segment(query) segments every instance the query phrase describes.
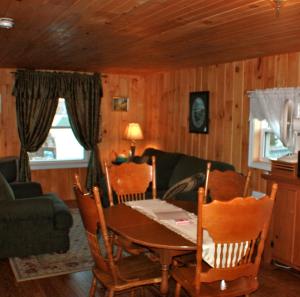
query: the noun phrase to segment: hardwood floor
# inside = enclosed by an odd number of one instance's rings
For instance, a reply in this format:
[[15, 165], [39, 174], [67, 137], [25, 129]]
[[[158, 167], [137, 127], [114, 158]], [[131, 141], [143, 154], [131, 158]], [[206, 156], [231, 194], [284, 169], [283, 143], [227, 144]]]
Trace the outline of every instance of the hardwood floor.
[[[87, 297], [91, 281], [91, 271], [74, 273], [73, 274], [37, 280], [21, 282], [17, 283], [11, 270], [8, 260], [0, 260], [0, 297]], [[284, 270], [273, 266], [269, 266], [261, 269], [259, 280], [260, 280], [260, 288], [250, 297], [300, 297], [300, 273], [298, 272]], [[159, 296], [158, 289], [152, 288], [146, 291], [145, 297], [155, 297]], [[174, 283], [170, 280], [171, 287], [169, 296], [173, 296]], [[96, 295], [97, 297], [104, 296], [103, 290], [99, 289]], [[127, 293], [116, 296], [123, 297], [131, 296]]]

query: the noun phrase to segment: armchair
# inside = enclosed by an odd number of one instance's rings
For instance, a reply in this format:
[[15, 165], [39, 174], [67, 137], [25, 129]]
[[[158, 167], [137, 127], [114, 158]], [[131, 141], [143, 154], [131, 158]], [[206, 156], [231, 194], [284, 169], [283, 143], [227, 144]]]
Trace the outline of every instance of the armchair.
[[69, 231], [72, 225], [72, 217], [68, 208], [62, 200], [52, 193], [43, 194], [42, 189], [40, 184], [36, 182], [18, 182], [18, 157], [5, 157], [0, 159], [0, 258], [13, 257], [18, 257], [55, 252], [66, 252], [69, 248]]
[[10, 156], [6, 157], [1, 157], [0, 160], [0, 172], [5, 178], [7, 182], [8, 182], [12, 189], [16, 198], [26, 198], [43, 195], [42, 189], [40, 184], [36, 182], [22, 182], [18, 181], [18, 157], [14, 156]]

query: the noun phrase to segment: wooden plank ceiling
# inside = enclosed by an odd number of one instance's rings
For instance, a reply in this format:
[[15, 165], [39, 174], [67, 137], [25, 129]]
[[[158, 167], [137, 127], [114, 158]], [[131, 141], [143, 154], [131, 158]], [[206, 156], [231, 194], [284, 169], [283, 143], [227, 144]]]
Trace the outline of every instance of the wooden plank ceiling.
[[0, 0], [0, 17], [10, 17], [15, 19], [15, 26], [12, 30], [0, 29], [0, 67], [86, 71], [121, 72], [135, 72], [156, 71], [226, 62], [261, 56], [300, 50], [300, 0], [292, 0], [286, 1], [281, 9], [279, 17], [275, 17], [275, 11], [271, 0], [74, 0]]

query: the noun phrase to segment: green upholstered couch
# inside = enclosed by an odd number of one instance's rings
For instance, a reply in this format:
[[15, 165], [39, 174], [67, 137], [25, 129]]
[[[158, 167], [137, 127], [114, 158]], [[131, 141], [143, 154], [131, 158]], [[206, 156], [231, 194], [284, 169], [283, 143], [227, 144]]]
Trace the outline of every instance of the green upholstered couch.
[[[179, 200], [190, 200], [197, 201], [197, 191], [199, 187], [204, 185], [207, 167], [207, 163], [211, 161], [211, 170], [217, 169], [222, 171], [231, 170], [235, 170], [233, 165], [223, 162], [211, 160], [208, 160], [180, 153], [172, 152], [168, 152], [152, 148], [147, 148], [141, 156], [134, 157], [132, 161], [138, 163], [147, 162], [151, 165], [151, 157], [152, 155], [156, 156], [156, 168], [157, 190], [157, 196], [162, 199], [166, 199], [167, 196]], [[109, 207], [107, 189], [104, 177], [100, 182], [100, 186], [103, 192], [103, 203], [104, 207]], [[189, 186], [193, 180], [192, 187]], [[151, 184], [148, 189], [151, 190]], [[149, 192], [149, 197], [151, 196]]]
[[[173, 198], [180, 200], [197, 200], [197, 191], [199, 187], [204, 185], [207, 167], [207, 163], [211, 161], [211, 170], [217, 169], [222, 171], [231, 170], [235, 170], [233, 165], [223, 162], [211, 160], [208, 160], [176, 152], [168, 152], [152, 148], [146, 148], [141, 157], [142, 160], [148, 157], [148, 163], [152, 159], [148, 156], [156, 155], [156, 168], [157, 190], [157, 196], [160, 198], [166, 197], [166, 192], [176, 188], [179, 189]], [[199, 179], [194, 185], [193, 189], [186, 191], [187, 187], [183, 186], [181, 181], [189, 182], [192, 177]], [[174, 194], [177, 191], [173, 191]]]
[[35, 182], [18, 182], [17, 179], [18, 158], [14, 157], [0, 158], [0, 258], [13, 257], [17, 256], [19, 257], [46, 253], [59, 252], [66, 252], [69, 248], [69, 231], [73, 223], [71, 214], [68, 208], [62, 200], [53, 193], [43, 194], [40, 184]]

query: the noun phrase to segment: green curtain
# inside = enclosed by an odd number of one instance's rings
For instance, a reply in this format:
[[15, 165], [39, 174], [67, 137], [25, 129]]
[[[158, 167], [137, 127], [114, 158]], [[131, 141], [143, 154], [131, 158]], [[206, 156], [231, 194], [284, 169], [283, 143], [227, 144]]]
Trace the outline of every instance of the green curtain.
[[13, 93], [16, 97], [16, 103], [18, 130], [21, 144], [20, 161], [20, 181], [26, 181], [31, 179], [30, 174], [29, 160], [27, 152], [35, 152], [42, 146], [48, 135], [56, 110], [59, 97], [65, 98], [67, 110], [71, 127], [76, 138], [83, 147], [90, 152], [86, 186], [89, 190], [94, 185], [99, 185], [100, 178], [103, 174], [101, 170], [99, 159], [99, 154], [97, 145], [100, 141], [99, 133], [100, 113], [100, 106], [102, 94], [101, 80], [99, 74], [90, 75], [75, 73], [69, 73], [47, 72], [24, 70], [18, 70], [16, 73], [16, 79]]
[[103, 174], [101, 168], [99, 160], [99, 154], [97, 145], [100, 141], [99, 133], [100, 111], [100, 102], [102, 95], [101, 81], [100, 80], [99, 74], [89, 75], [90, 76], [75, 73], [71, 74], [63, 75], [63, 80], [64, 91], [63, 96], [66, 101], [66, 106], [71, 126], [74, 134], [78, 141], [86, 150], [90, 151], [90, 158], [88, 168], [86, 184], [87, 189], [91, 190], [92, 186], [99, 185], [100, 178]]
[[22, 70], [18, 70], [15, 75], [16, 77], [13, 94], [16, 98], [16, 107], [18, 131], [21, 144], [19, 168], [19, 177], [20, 181], [26, 181], [31, 180], [31, 176], [28, 156], [27, 152], [36, 152], [42, 145], [47, 137], [57, 108], [58, 100], [57, 86], [59, 82], [56, 75], [51, 73]]

